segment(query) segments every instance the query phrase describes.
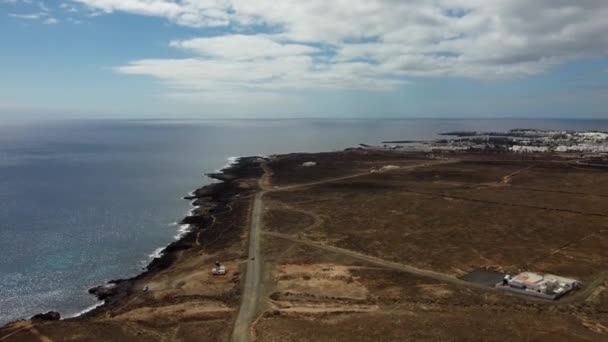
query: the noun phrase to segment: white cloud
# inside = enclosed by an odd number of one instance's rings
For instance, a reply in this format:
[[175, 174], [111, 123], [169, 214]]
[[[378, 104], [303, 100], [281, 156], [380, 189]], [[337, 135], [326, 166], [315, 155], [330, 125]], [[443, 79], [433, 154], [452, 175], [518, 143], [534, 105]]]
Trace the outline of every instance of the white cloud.
[[69, 18], [64, 19], [68, 22], [75, 25], [79, 25], [83, 23], [82, 21], [71, 17], [67, 17]]
[[57, 24], [59, 22], [56, 18], [50, 17], [46, 19], [43, 22], [44, 24], [51, 25]]
[[[193, 49], [203, 56], [185, 59], [153, 59], [136, 61], [116, 69], [119, 73], [152, 76], [162, 80], [174, 89], [189, 90], [221, 90], [237, 91], [246, 89], [253, 90], [295, 90], [307, 88], [350, 89], [383, 89], [392, 88], [404, 82], [392, 79], [381, 70], [366, 63], [347, 62], [338, 64], [319, 61], [312, 56], [317, 50], [308, 47], [289, 44], [282, 44], [267, 37], [232, 35], [219, 38], [201, 38], [193, 40], [174, 42], [170, 45], [180, 48]], [[232, 48], [237, 41], [248, 48], [258, 44], [268, 48], [259, 50], [244, 48], [241, 54]]]
[[29, 4], [33, 3], [32, 2], [32, 0], [0, 0], [0, 4], [1, 3], [13, 5], [20, 3]]
[[[608, 55], [608, 2], [604, 0], [492, 0], [306, 0], [190, 0], [186, 1], [154, 0], [73, 0], [92, 10], [105, 13], [120, 12], [165, 18], [174, 24], [200, 28], [218, 26], [249, 33], [245, 35], [230, 34], [170, 42], [171, 47], [190, 51], [193, 57], [186, 59], [143, 59], [115, 69], [121, 73], [151, 76], [163, 80], [172, 87], [188, 91], [204, 89], [262, 89], [266, 90], [320, 88], [392, 89], [405, 83], [408, 77], [462, 77], [478, 79], [493, 79], [521, 77], [543, 73], [557, 65], [579, 58]], [[254, 34], [262, 30], [274, 32]]]
[[50, 16], [48, 12], [38, 12], [34, 13], [22, 14], [13, 13], [9, 13], [9, 16], [13, 18], [30, 21], [38, 21], [44, 24], [49, 25], [53, 25], [59, 23], [59, 20], [51, 16]]
[[307, 45], [284, 43], [277, 42], [270, 37], [262, 35], [242, 35], [236, 34], [232, 35], [204, 38], [199, 38], [182, 41], [174, 41], [169, 44], [173, 47], [190, 50], [200, 55], [220, 58], [233, 59], [250, 59], [280, 57], [307, 55], [313, 54], [319, 51], [318, 49]]
[[26, 20], [38, 20], [46, 17], [48, 14], [43, 12], [39, 12], [37, 13], [21, 14], [13, 13], [9, 13], [9, 16], [14, 18]]
[[[34, 10], [37, 12], [29, 13], [9, 13], [8, 16], [14, 18], [24, 20], [34, 21], [38, 21], [44, 24], [49, 25], [57, 24], [60, 21], [52, 16], [51, 15], [52, 10], [42, 1], [35, 2], [32, 0], [0, 0], [4, 3], [10, 4], [12, 5], [23, 4], [30, 10]], [[33, 9], [32, 7], [37, 7]]]
[[64, 2], [59, 5], [59, 7], [60, 9], [66, 12], [70, 13], [74, 13], [78, 12], [78, 9], [73, 5]]
[[164, 17], [180, 25], [195, 27], [224, 26], [229, 24], [229, 7], [226, 1], [220, 0], [195, 0], [185, 1], [151, 0], [72, 0], [75, 2], [83, 4], [93, 9], [108, 13], [119, 11], [147, 16]]
[[38, 1], [38, 7], [39, 7], [41, 11], [45, 12], [49, 12], [51, 11], [46, 5], [44, 2], [40, 1], [39, 3]]

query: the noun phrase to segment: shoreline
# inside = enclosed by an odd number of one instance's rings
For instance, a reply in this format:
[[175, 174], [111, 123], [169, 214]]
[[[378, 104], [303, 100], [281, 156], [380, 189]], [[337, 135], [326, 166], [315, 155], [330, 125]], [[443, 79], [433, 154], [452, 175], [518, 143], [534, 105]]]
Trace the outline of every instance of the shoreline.
[[[99, 301], [75, 314], [70, 314], [62, 317], [59, 312], [51, 311], [34, 315], [28, 319], [47, 320], [68, 320], [92, 317], [105, 310], [119, 305], [122, 299], [130, 295], [137, 281], [145, 277], [156, 274], [169, 268], [175, 260], [175, 255], [179, 252], [193, 247], [194, 241], [198, 236], [212, 220], [213, 213], [223, 208], [246, 190], [231, 186], [241, 180], [247, 178], [259, 178], [263, 172], [254, 169], [259, 168], [261, 162], [270, 159], [265, 156], [236, 157], [230, 156], [223, 167], [218, 170], [205, 174], [212, 182], [191, 191], [181, 199], [190, 201], [191, 207], [183, 218], [179, 221], [171, 224], [177, 227], [173, 240], [165, 246], [159, 247], [148, 255], [148, 259], [141, 261], [142, 271], [132, 277], [126, 278], [112, 279], [105, 283], [88, 289], [88, 293], [94, 296]], [[368, 151], [390, 151], [401, 152], [401, 150], [384, 146], [371, 146], [362, 144], [360, 148], [348, 148], [343, 151], [355, 150]], [[405, 140], [401, 141], [390, 141], [394, 143], [438, 143], [434, 141], [422, 141]], [[448, 132], [441, 135], [464, 135], [468, 136], [472, 133], [466, 132]], [[479, 152], [474, 146], [457, 152]], [[16, 322], [29, 320], [25, 318], [9, 322], [1, 326], [5, 327]], [[545, 151], [539, 153], [550, 154], [553, 152]], [[526, 153], [534, 157], [536, 153]], [[439, 150], [437, 152], [452, 152]], [[284, 155], [291, 155], [295, 153], [288, 153]]]
[[165, 270], [169, 268], [175, 260], [175, 254], [183, 250], [192, 248], [196, 237], [207, 225], [211, 220], [212, 214], [240, 196], [244, 190], [232, 185], [242, 179], [261, 176], [261, 162], [267, 159], [266, 157], [251, 156], [247, 157], [230, 157], [225, 165], [219, 170], [204, 175], [215, 181], [194, 190], [181, 199], [190, 201], [191, 207], [185, 216], [179, 221], [172, 224], [178, 226], [174, 240], [164, 247], [159, 247], [149, 254], [150, 259], [140, 272], [132, 277], [115, 279], [89, 289], [88, 293], [98, 299], [97, 303], [75, 314], [62, 317], [60, 313], [56, 311], [36, 314], [31, 317], [8, 322], [0, 328], [7, 327], [18, 322], [30, 320], [55, 321], [60, 320], [64, 321], [86, 319], [97, 315], [111, 308], [119, 305], [132, 291], [137, 281]]
[[238, 180], [252, 176], [250, 168], [258, 168], [265, 157], [249, 156], [251, 157], [229, 157], [229, 162], [217, 172], [205, 174], [209, 178], [220, 181], [205, 185], [190, 192], [188, 196], [182, 198], [191, 202], [192, 207], [184, 218], [177, 223], [183, 231], [177, 234], [178, 238], [159, 251], [160, 257], [152, 259], [141, 273], [131, 278], [111, 280], [104, 284], [91, 288], [88, 292], [104, 303], [103, 304], [75, 318], [86, 318], [97, 314], [112, 306], [119, 305], [122, 299], [129, 294], [136, 281], [169, 268], [175, 260], [175, 254], [182, 250], [191, 248], [198, 233], [209, 223], [211, 214], [233, 200], [242, 191], [231, 185]]
[[[585, 255], [577, 264], [546, 258], [532, 263], [516, 252], [542, 245], [539, 255], [550, 253], [565, 240], [579, 241], [581, 236], [603, 237], [596, 232], [601, 198], [608, 198], [600, 170], [578, 167], [575, 161], [584, 157], [558, 153], [529, 154], [443, 151], [435, 153], [356, 148], [326, 153], [295, 153], [275, 155], [268, 159], [250, 157], [217, 175], [222, 181], [201, 187], [185, 197], [195, 206], [180, 223], [191, 228], [143, 273], [130, 279], [113, 281], [91, 290], [99, 297], [105, 295], [104, 304], [78, 317], [61, 320], [50, 313], [0, 329], [0, 339], [18, 342], [42, 336], [54, 340], [169, 341], [316, 340], [321, 332], [330, 338], [361, 337], [361, 327], [367, 327], [365, 338], [371, 340], [386, 337], [383, 331], [395, 331], [391, 338], [397, 340], [429, 336], [440, 341], [456, 331], [461, 340], [469, 337], [471, 321], [487, 331], [489, 339], [518, 331], [521, 324], [533, 322], [540, 338], [545, 337], [549, 320], [555, 333], [562, 337], [564, 317], [585, 315], [593, 322], [603, 323], [601, 309], [608, 297], [590, 303], [605, 286], [607, 277], [600, 260], [604, 252], [601, 242], [582, 245], [572, 244], [564, 257]], [[529, 271], [559, 275], [582, 281], [584, 288], [558, 302], [496, 291], [493, 284], [467, 277], [480, 270], [497, 271], [498, 277]], [[570, 324], [568, 336], [599, 337], [582, 321]], [[219, 278], [210, 272], [217, 260], [228, 272]], [[497, 254], [493, 242], [503, 238], [502, 254]], [[429, 335], [428, 324], [439, 327]], [[405, 326], [399, 322], [407, 320], [415, 325]], [[497, 312], [504, 320], [490, 318]], [[488, 226], [489, 217], [499, 223]], [[369, 208], [371, 214], [364, 217], [361, 213]], [[478, 317], [491, 317], [479, 323]], [[546, 319], [534, 320], [540, 314]]]

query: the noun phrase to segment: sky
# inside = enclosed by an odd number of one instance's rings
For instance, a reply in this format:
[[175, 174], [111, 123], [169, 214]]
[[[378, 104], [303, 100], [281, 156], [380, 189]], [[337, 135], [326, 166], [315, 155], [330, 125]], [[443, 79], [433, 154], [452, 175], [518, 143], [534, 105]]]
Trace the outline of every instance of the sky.
[[599, 0], [295, 0], [0, 0], [0, 119], [57, 118], [279, 118], [308, 117], [391, 118], [529, 117], [564, 118], [608, 118], [608, 0]]

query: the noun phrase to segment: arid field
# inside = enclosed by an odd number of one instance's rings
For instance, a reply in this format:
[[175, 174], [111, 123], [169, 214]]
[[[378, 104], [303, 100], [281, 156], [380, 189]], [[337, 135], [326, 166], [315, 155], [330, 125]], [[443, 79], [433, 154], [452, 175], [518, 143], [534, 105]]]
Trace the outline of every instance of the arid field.
[[[343, 152], [275, 156], [263, 165], [264, 177], [239, 180], [239, 193], [186, 238], [189, 244], [173, 253], [171, 263], [159, 271], [143, 275], [113, 303], [81, 318], [62, 321], [22, 321], [0, 330], [0, 341], [120, 340], [125, 341], [374, 341], [465, 340], [469, 341], [540, 340], [608, 341], [608, 168], [578, 164], [579, 156], [546, 154], [432, 153], [410, 153], [356, 149]], [[523, 271], [550, 273], [580, 280], [583, 287], [555, 301], [512, 294], [465, 277], [475, 271], [491, 271], [500, 274], [516, 274]], [[220, 260], [230, 269], [227, 276], [213, 277], [209, 271], [214, 260]], [[253, 317], [238, 318], [239, 308], [252, 311]], [[247, 249], [253, 240], [258, 250], [257, 259]], [[255, 272], [260, 277], [245, 280], [246, 272]], [[252, 209], [257, 202], [261, 213]], [[260, 269], [251, 268], [259, 262]], [[249, 301], [247, 309], [241, 303]]]
[[[379, 155], [374, 158], [344, 159], [317, 165], [319, 173], [314, 177], [310, 168], [301, 168], [288, 157], [270, 163], [273, 181], [287, 189], [266, 194], [264, 224], [266, 233], [263, 243], [266, 253], [266, 310], [254, 327], [254, 337], [264, 341], [292, 341], [499, 340], [510, 338], [528, 340], [606, 340], [608, 336], [606, 265], [608, 258], [608, 173], [603, 169], [578, 166], [566, 157], [544, 156], [452, 154], [440, 155]], [[468, 273], [480, 269], [495, 270], [511, 274], [526, 270], [551, 273], [576, 278], [584, 282], [581, 290], [554, 302], [513, 295], [460, 280]], [[325, 181], [388, 165], [400, 166], [387, 171], [289, 189], [293, 183]]]

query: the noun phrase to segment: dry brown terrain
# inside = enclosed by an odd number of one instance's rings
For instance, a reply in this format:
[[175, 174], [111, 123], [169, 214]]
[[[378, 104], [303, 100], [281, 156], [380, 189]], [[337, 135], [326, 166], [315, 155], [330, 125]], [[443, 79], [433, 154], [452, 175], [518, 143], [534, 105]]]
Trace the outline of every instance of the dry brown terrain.
[[[442, 162], [418, 168], [404, 166], [429, 162], [419, 155], [402, 155], [400, 161], [389, 155], [363, 158], [361, 163], [350, 160], [347, 172], [359, 174], [366, 168], [396, 165], [403, 168], [332, 181], [331, 177], [343, 177], [344, 173], [332, 172], [331, 176], [301, 177], [297, 163], [289, 161], [292, 171], [279, 159], [269, 165], [274, 179], [280, 179], [279, 188], [266, 195], [263, 245], [268, 276], [266, 286], [267, 302], [262, 315], [254, 325], [253, 336], [259, 341], [331, 341], [462, 340], [504, 340], [505, 336], [527, 340], [576, 340], [599, 341], [608, 339], [608, 294], [605, 290], [608, 255], [608, 202], [607, 191], [608, 174], [605, 170], [574, 165], [568, 159], [555, 156], [524, 158], [519, 156], [452, 154], [441, 157]], [[553, 273], [582, 279], [584, 287], [578, 292], [554, 302], [519, 297], [461, 281], [463, 275], [478, 269], [491, 269], [513, 272], [528, 270]], [[306, 183], [322, 182], [303, 187], [290, 187], [306, 179]], [[299, 159], [317, 161], [310, 157]]]
[[[352, 150], [347, 152], [279, 155], [265, 165], [266, 175], [258, 182], [262, 190], [254, 197], [256, 179], [241, 184], [249, 190], [214, 215], [212, 223], [189, 237], [191, 247], [177, 252], [170, 267], [139, 278], [124, 298], [86, 317], [58, 322], [19, 322], [0, 330], [0, 341], [120, 340], [125, 341], [303, 341], [447, 341], [561, 340], [608, 341], [608, 169], [577, 164], [574, 156], [454, 153], [436, 154]], [[513, 295], [462, 279], [464, 275], [481, 268], [512, 273], [527, 270], [578, 278], [583, 282], [583, 288], [555, 302]], [[231, 272], [225, 277], [212, 277], [208, 270], [214, 260], [223, 260]], [[303, 167], [303, 162], [317, 162], [315, 167]]]

